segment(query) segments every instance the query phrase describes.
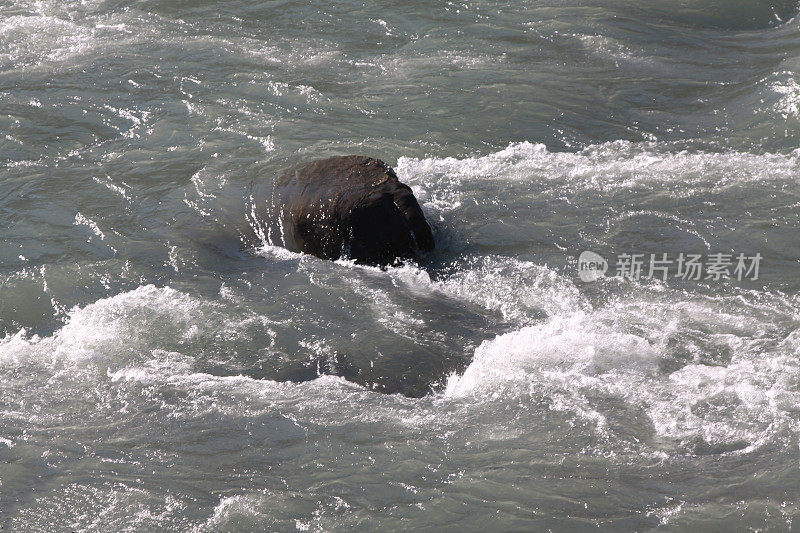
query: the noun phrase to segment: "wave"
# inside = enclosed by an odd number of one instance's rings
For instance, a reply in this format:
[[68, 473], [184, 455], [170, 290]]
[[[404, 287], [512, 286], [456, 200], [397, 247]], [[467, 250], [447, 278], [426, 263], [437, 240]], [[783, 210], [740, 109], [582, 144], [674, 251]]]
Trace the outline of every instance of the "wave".
[[[798, 430], [800, 367], [797, 358], [800, 341], [797, 319], [797, 302], [780, 296], [758, 297], [758, 304], [742, 297], [691, 297], [643, 291], [640, 295], [619, 300], [593, 310], [557, 315], [537, 324], [485, 341], [476, 351], [472, 362], [464, 373], [451, 375], [444, 396], [486, 401], [505, 396], [545, 396], [553, 409], [574, 412], [595, 424], [599, 435], [616, 439], [625, 434], [625, 413], [638, 412], [651, 428], [638, 435], [647, 442], [671, 442], [695, 453], [717, 453], [727, 451], [751, 451], [768, 442], [776, 433]], [[795, 310], [787, 316], [784, 312], [787, 306]]]
[[769, 181], [783, 181], [794, 182], [800, 166], [800, 148], [788, 154], [734, 151], [675, 150], [671, 143], [615, 141], [592, 145], [574, 152], [550, 151], [545, 145], [523, 141], [509, 144], [506, 148], [483, 156], [460, 158], [425, 158], [399, 157], [396, 170], [400, 179], [417, 185], [422, 196], [434, 207], [451, 208], [459, 202], [456, 198], [441, 202], [430, 189], [434, 186], [448, 190], [486, 180], [510, 181], [543, 180], [572, 189], [594, 189], [606, 191], [624, 188], [633, 189], [652, 184], [666, 187], [677, 182], [690, 186], [722, 188], [730, 184]]

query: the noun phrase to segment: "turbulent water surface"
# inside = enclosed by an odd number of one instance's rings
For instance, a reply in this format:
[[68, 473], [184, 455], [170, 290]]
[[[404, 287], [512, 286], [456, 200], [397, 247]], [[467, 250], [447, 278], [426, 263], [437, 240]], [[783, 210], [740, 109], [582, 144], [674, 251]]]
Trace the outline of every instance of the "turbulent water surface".
[[[278, 0], [2, 0], [0, 8], [0, 524], [7, 531], [491, 530], [678, 530], [789, 529], [800, 515], [800, 31], [794, 0], [566, 0], [361, 3]], [[413, 188], [434, 229], [438, 250], [414, 264], [380, 269], [294, 254], [269, 243], [253, 184], [268, 182], [286, 165], [347, 152], [381, 157]], [[576, 257], [586, 249], [612, 260], [620, 253], [761, 253], [759, 279], [579, 280]]]

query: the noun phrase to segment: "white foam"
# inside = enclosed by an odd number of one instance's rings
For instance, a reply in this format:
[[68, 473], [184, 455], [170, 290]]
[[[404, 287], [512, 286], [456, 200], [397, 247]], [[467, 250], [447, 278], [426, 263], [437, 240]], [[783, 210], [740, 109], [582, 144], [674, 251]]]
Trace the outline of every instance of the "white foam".
[[635, 51], [621, 41], [602, 35], [577, 35], [577, 37], [590, 54], [603, 58], [611, 59], [618, 68], [622, 64], [637, 64], [642, 65], [652, 63], [653, 59], [644, 55], [643, 51], [639, 50]]
[[139, 366], [127, 367], [107, 373], [111, 381], [136, 381], [145, 384], [160, 383], [171, 376], [191, 374], [192, 365], [195, 358], [176, 352], [170, 352], [162, 350], [153, 350], [152, 357], [142, 362]]
[[260, 491], [222, 497], [214, 509], [212, 516], [203, 524], [195, 528], [195, 532], [224, 529], [230, 529], [232, 525], [245, 523], [262, 524], [266, 523], [277, 529], [285, 529], [291, 523], [297, 531], [324, 530], [320, 523], [327, 513], [338, 515], [352, 507], [341, 497], [308, 492], [302, 493], [290, 491], [273, 491], [264, 489]]
[[462, 396], [471, 392], [510, 381], [527, 380], [534, 375], [554, 371], [592, 375], [604, 374], [614, 370], [628, 370], [643, 366], [652, 371], [658, 360], [658, 354], [646, 339], [629, 334], [611, 331], [605, 326], [597, 322], [597, 317], [589, 313], [579, 312], [568, 316], [556, 316], [540, 325], [527, 327], [483, 342], [476, 350], [472, 362], [462, 376], [450, 376], [445, 394], [449, 396]]
[[[482, 342], [465, 372], [449, 378], [444, 397], [473, 402], [495, 401], [507, 395], [547, 397], [552, 409], [568, 411], [593, 422], [600, 433], [610, 436], [606, 415], [618, 408], [601, 398], [616, 398], [627, 408], [644, 411], [658, 436], [682, 442], [699, 443], [724, 450], [747, 451], [761, 446], [781, 427], [797, 428], [800, 411], [800, 363], [796, 358], [800, 336], [791, 334], [775, 347], [765, 349], [775, 332], [767, 301], [756, 313], [738, 299], [684, 299], [670, 304], [676, 295], [666, 295], [660, 299], [651, 294], [641, 301], [641, 294], [593, 311], [554, 316], [540, 323]], [[694, 347], [694, 337], [703, 337], [705, 344], [680, 368], [669, 373], [661, 369], [662, 362], [676, 362], [676, 354]], [[715, 363], [701, 359], [717, 348], [730, 356]]]
[[0, 69], [19, 68], [50, 62], [60, 62], [85, 52], [93, 47], [94, 35], [91, 29], [60, 18], [49, 16], [26, 16], [18, 15], [10, 17], [0, 22]]
[[268, 258], [282, 260], [286, 261], [293, 260], [299, 261], [306, 257], [305, 254], [297, 252], [293, 252], [283, 247], [274, 245], [265, 244], [256, 251], [257, 254]]
[[[377, 267], [357, 264], [349, 260], [337, 260], [336, 264], [373, 276], [390, 278], [394, 286], [400, 287], [406, 292], [421, 294], [438, 293], [459, 300], [479, 305], [489, 310], [498, 311], [505, 320], [520, 323], [528, 322], [532, 316], [542, 312], [549, 314], [586, 309], [588, 305], [572, 281], [548, 267], [510, 257], [496, 256], [485, 256], [478, 258], [467, 258], [458, 270], [434, 280], [427, 271], [412, 262], [383, 270]], [[388, 304], [385, 297], [375, 294], [381, 303], [378, 307]]]
[[588, 308], [588, 304], [584, 301], [574, 283], [550, 268], [530, 262], [508, 257], [488, 256], [471, 261], [469, 265], [448, 276], [436, 284], [441, 291], [448, 295], [481, 305], [488, 309], [500, 312], [505, 320], [521, 323], [527, 322], [537, 311], [549, 314], [565, 313]]
[[462, 204], [463, 189], [475, 187], [475, 182], [488, 180], [513, 181], [539, 180], [561, 187], [565, 186], [579, 190], [594, 189], [606, 191], [625, 188], [639, 188], [642, 184], [655, 183], [661, 186], [677, 181], [690, 187], [720, 188], [735, 183], [795, 180], [800, 167], [800, 160], [796, 154], [755, 154], [733, 151], [721, 153], [681, 151], [677, 153], [658, 143], [636, 143], [625, 141], [614, 141], [587, 147], [579, 152], [550, 152], [544, 145], [527, 142], [512, 143], [504, 149], [487, 155], [457, 159], [452, 157], [419, 159], [406, 157], [399, 158], [396, 167], [398, 177], [412, 186], [422, 201], [429, 202], [430, 207], [446, 210], [455, 209]]
[[776, 73], [770, 78], [774, 80], [769, 83], [769, 88], [779, 97], [773, 107], [774, 111], [780, 115], [785, 121], [791, 118], [797, 119], [800, 118], [800, 84], [796, 81], [794, 73], [789, 71]]
[[168, 287], [159, 288], [153, 285], [146, 285], [131, 291], [100, 300], [83, 308], [76, 307], [72, 309], [66, 322], [53, 336], [42, 339], [36, 336], [28, 338], [24, 329], [13, 336], [0, 339], [0, 362], [18, 363], [24, 358], [36, 358], [42, 361], [56, 362], [66, 360], [75, 362], [104, 360], [110, 358], [128, 357], [134, 355], [137, 343], [146, 342], [152, 335], [154, 326], [160, 322], [169, 324], [173, 332], [189, 335], [198, 319], [200, 303], [195, 299]]
[[257, 494], [245, 494], [225, 497], [221, 498], [217, 506], [215, 506], [213, 514], [204, 525], [195, 529], [200, 532], [213, 526], [220, 526], [230, 522], [238, 517], [248, 517], [255, 518], [261, 516], [259, 509], [264, 505], [265, 495], [256, 493]]

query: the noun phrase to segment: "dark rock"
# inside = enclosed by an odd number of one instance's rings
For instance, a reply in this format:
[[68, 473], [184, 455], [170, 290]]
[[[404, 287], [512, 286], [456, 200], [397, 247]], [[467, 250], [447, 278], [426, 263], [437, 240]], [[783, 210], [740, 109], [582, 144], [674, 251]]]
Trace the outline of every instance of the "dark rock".
[[385, 265], [400, 259], [414, 258], [417, 251], [431, 251], [434, 247], [433, 235], [421, 209], [410, 188], [399, 181], [394, 171], [382, 161], [368, 157], [351, 155], [326, 158], [290, 168], [276, 180], [272, 202], [278, 221], [279, 244], [292, 251], [308, 253], [325, 259], [351, 258], [361, 263]]

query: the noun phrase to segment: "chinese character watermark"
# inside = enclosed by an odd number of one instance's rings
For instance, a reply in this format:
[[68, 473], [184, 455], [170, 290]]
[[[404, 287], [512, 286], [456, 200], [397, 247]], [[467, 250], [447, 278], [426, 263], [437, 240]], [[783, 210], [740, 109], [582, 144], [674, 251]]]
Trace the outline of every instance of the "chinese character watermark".
[[[666, 281], [671, 278], [696, 281], [705, 280], [720, 280], [735, 279], [740, 281], [744, 279], [758, 280], [762, 258], [760, 252], [753, 255], [726, 253], [694, 254], [689, 253], [669, 254], [622, 253], [617, 255], [613, 277], [626, 280], [655, 279]], [[583, 251], [578, 258], [578, 275], [583, 282], [591, 282], [606, 276], [610, 264], [601, 255], [590, 251]]]

